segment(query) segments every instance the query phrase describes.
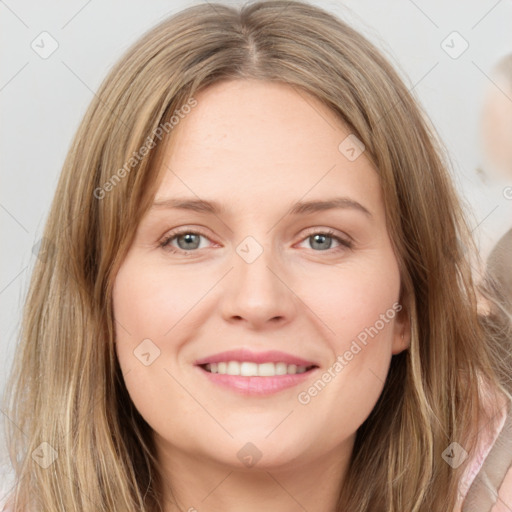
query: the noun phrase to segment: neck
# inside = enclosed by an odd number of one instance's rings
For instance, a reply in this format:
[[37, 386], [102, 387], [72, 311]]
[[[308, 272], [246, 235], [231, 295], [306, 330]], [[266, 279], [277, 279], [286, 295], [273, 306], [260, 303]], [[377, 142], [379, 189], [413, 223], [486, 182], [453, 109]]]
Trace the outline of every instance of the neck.
[[268, 461], [264, 464], [264, 457], [252, 467], [245, 467], [241, 464], [235, 465], [184, 452], [167, 444], [160, 445], [158, 457], [162, 464], [164, 483], [165, 512], [251, 512], [270, 510], [274, 512], [297, 512], [297, 510], [313, 510], [317, 512], [336, 512], [337, 500], [347, 471], [354, 437], [328, 453], [301, 455], [294, 460], [281, 463], [277, 461]]

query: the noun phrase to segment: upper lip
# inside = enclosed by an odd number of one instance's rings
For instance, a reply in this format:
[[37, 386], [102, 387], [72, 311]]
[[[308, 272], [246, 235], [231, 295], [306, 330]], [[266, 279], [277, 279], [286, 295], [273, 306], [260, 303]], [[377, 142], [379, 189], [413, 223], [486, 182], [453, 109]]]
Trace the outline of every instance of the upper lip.
[[284, 352], [274, 350], [262, 352], [253, 352], [247, 349], [242, 348], [218, 353], [196, 360], [195, 365], [202, 365], [212, 363], [225, 362], [229, 361], [250, 362], [261, 364], [262, 363], [272, 362], [274, 363], [283, 362], [287, 364], [294, 364], [298, 366], [317, 366], [316, 363]]

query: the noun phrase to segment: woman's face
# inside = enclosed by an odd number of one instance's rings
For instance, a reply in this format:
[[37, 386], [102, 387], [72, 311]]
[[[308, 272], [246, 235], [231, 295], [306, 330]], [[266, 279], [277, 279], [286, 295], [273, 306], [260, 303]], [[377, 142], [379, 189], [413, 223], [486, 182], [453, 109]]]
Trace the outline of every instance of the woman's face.
[[404, 350], [409, 342], [408, 327], [398, 305], [400, 284], [399, 271], [388, 233], [378, 176], [353, 137], [329, 109], [310, 96], [284, 84], [239, 80], [217, 84], [196, 95], [197, 106], [174, 127], [154, 205], [140, 223], [133, 243], [116, 277], [113, 298], [116, 327], [116, 348], [127, 389], [138, 411], [153, 429], [159, 450], [170, 457], [180, 454], [238, 467], [256, 463], [261, 467], [285, 467], [323, 457], [337, 458], [351, 451], [356, 431], [368, 416], [381, 393], [392, 355]]

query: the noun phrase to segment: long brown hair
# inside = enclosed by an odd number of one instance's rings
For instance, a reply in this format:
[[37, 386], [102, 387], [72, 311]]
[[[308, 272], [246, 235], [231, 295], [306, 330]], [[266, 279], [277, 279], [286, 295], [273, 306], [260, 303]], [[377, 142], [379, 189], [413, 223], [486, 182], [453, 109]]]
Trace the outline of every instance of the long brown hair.
[[[411, 93], [378, 49], [343, 21], [319, 8], [297, 1], [273, 0], [248, 4], [239, 9], [216, 3], [195, 5], [163, 21], [140, 39], [113, 68], [93, 100], [77, 132], [64, 165], [44, 232], [43, 249], [34, 269], [24, 311], [19, 346], [6, 395], [9, 399], [7, 428], [11, 457], [18, 481], [15, 510], [118, 511], [152, 511], [161, 510], [161, 480], [150, 429], [129, 399], [114, 351], [115, 323], [112, 312], [112, 284], [140, 220], [150, 204], [159, 182], [160, 149], [172, 136], [172, 125], [197, 92], [221, 80], [254, 79], [283, 82], [313, 95], [333, 111], [366, 146], [365, 154], [379, 171], [389, 232], [401, 270], [402, 302], [411, 319], [411, 348], [393, 358], [384, 390], [374, 410], [359, 430], [337, 510], [356, 512], [425, 512], [453, 510], [460, 476], [465, 464], [454, 470], [443, 458], [444, 449], [456, 441], [472, 456], [478, 438], [475, 427], [481, 419], [491, 421], [498, 412], [498, 397], [509, 399], [511, 360], [505, 356], [511, 332], [495, 318], [479, 319], [468, 254], [474, 249], [462, 209], [452, 185], [444, 149]], [[486, 410], [482, 401], [481, 382], [487, 383], [493, 399]], [[50, 464], [37, 464], [38, 456]]]

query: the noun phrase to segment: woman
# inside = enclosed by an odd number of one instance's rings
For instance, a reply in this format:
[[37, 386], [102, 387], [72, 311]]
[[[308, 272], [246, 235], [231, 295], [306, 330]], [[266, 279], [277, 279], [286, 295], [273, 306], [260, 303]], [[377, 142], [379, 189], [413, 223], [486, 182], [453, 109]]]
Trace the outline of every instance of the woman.
[[220, 4], [196, 5], [163, 22], [138, 41], [111, 71], [84, 118], [65, 163], [45, 231], [46, 255], [34, 270], [12, 382], [10, 416], [19, 429], [11, 430], [11, 453], [19, 483], [10, 510], [197, 510], [434, 511], [459, 510], [482, 455], [506, 429], [510, 404], [510, 326], [498, 316], [478, 317], [470, 266], [461, 249], [472, 244], [435, 135], [399, 77], [374, 46], [336, 17], [303, 2], [270, 1], [251, 4], [237, 10]]

